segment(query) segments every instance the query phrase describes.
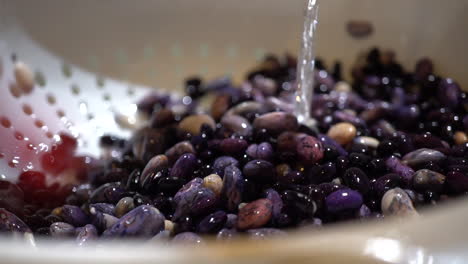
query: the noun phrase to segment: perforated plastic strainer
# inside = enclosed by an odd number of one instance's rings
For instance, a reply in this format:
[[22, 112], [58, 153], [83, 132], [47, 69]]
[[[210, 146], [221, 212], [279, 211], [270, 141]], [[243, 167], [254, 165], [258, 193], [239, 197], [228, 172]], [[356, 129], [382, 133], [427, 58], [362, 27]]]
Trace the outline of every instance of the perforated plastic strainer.
[[[136, 85], [131, 85], [125, 82], [106, 78], [78, 67], [44, 49], [35, 41], [31, 39], [18, 22], [7, 10], [12, 10], [11, 2], [2, 2], [1, 10], [0, 67], [0, 92], [1, 96], [0, 113], [0, 177], [12, 180], [23, 170], [40, 169], [40, 154], [48, 151], [53, 143], [60, 140], [59, 133], [66, 133], [78, 138], [78, 154], [99, 156], [98, 139], [104, 132], [126, 137], [130, 132], [119, 125], [118, 118], [124, 115], [131, 117], [136, 113], [136, 101], [149, 91], [147, 87]], [[29, 88], [28, 82], [32, 82]]]
[[[11, 27], [5, 36], [19, 44], [14, 47], [14, 53], [4, 42], [0, 44], [2, 57], [1, 92], [2, 96], [1, 111], [1, 141], [0, 141], [2, 177], [11, 177], [18, 174], [19, 170], [27, 170], [39, 166], [38, 158], [40, 153], [48, 151], [52, 143], [60, 140], [59, 133], [64, 132], [78, 138], [78, 152], [84, 154], [99, 155], [97, 138], [105, 132], [126, 137], [129, 132], [118, 125], [116, 118], [120, 113], [132, 116], [136, 111], [135, 101], [148, 91], [147, 87], [131, 86], [127, 83], [103, 78], [92, 73], [70, 65], [38, 46], [22, 32], [20, 28]], [[23, 75], [30, 75], [35, 80], [31, 92], [24, 91], [21, 79]], [[33, 65], [40, 65], [39, 69]]]

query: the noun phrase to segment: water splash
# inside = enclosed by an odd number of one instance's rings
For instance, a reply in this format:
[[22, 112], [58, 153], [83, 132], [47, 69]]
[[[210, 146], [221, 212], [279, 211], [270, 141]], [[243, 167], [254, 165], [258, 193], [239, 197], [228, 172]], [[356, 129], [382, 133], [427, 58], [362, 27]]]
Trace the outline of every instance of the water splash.
[[33, 166], [32, 162], [28, 162], [28, 163], [23, 169], [23, 171], [29, 171], [34, 169], [34, 164]]
[[295, 114], [298, 119], [298, 121], [304, 124], [311, 124], [316, 122], [311, 117], [311, 107], [313, 94], [314, 78], [315, 57], [314, 56], [315, 47], [314, 42], [316, 27], [318, 23], [318, 5], [317, 0], [308, 0], [307, 8], [304, 23], [304, 30], [302, 36], [302, 45], [298, 60], [297, 71], [297, 88], [295, 98]]

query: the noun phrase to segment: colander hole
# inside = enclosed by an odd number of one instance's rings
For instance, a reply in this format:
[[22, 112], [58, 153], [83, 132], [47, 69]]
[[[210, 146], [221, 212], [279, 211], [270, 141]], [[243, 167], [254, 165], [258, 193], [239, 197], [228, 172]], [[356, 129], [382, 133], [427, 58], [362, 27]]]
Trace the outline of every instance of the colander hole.
[[108, 101], [112, 100], [111, 99], [111, 98], [110, 94], [107, 94], [107, 93], [103, 95], [103, 100]]
[[72, 94], [77, 95], [81, 94], [80, 93], [80, 89], [78, 85], [76, 84], [72, 84], [71, 87]]
[[47, 139], [48, 138], [53, 138], [53, 134], [49, 131], [50, 132], [46, 132]]
[[0, 154], [0, 159], [3, 159], [5, 156], [5, 154], [1, 153]]
[[20, 132], [19, 131], [15, 131], [14, 133], [14, 137], [18, 140], [22, 140], [24, 139], [24, 135]]
[[95, 116], [91, 113], [90, 112], [87, 116], [88, 121], [89, 120], [92, 120], [94, 117]]
[[56, 99], [54, 95], [50, 94], [47, 94], [46, 97], [48, 103], [52, 105], [54, 105], [56, 103]]
[[40, 87], [44, 87], [46, 84], [46, 80], [44, 76], [41, 71], [36, 71], [35, 74], [35, 78], [34, 76], [35, 81]]
[[9, 88], [11, 95], [15, 97], [15, 98], [19, 98], [22, 94], [22, 91], [21, 90], [16, 83], [12, 82], [11, 84], [10, 82]]
[[61, 118], [65, 116], [65, 112], [63, 110], [59, 109], [58, 111], [57, 109], [57, 115], [60, 119]]
[[33, 110], [30, 105], [26, 104], [25, 103], [22, 107], [23, 111], [26, 115], [31, 115], [33, 114]]
[[6, 117], [1, 117], [0, 119], [0, 123], [3, 127], [8, 128], [12, 127], [11, 126], [11, 121]]
[[101, 89], [104, 87], [105, 83], [104, 78], [100, 76], [98, 76], [96, 80], [96, 81], [98, 88], [102, 88]]
[[136, 93], [135, 92], [134, 88], [130, 88], [132, 87], [128, 88], [127, 93], [128, 95], [132, 96]]
[[44, 126], [44, 122], [40, 120], [35, 120], [35, 122], [34, 123], [37, 128], [42, 128]]
[[72, 72], [70, 66], [67, 64], [63, 64], [62, 67], [62, 72], [65, 77], [70, 78], [72, 76]]

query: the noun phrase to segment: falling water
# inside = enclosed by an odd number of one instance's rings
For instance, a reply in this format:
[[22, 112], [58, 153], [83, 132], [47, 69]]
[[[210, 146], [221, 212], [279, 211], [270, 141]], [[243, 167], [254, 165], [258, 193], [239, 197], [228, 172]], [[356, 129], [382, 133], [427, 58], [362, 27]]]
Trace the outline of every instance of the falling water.
[[309, 126], [314, 124], [315, 122], [311, 117], [311, 107], [313, 94], [314, 76], [314, 69], [315, 63], [314, 50], [315, 52], [314, 41], [316, 28], [318, 21], [317, 19], [318, 15], [318, 5], [317, 0], [308, 0], [307, 8], [304, 23], [304, 28], [302, 36], [302, 45], [298, 60], [297, 71], [297, 87], [295, 99], [295, 113], [298, 119], [298, 121]]

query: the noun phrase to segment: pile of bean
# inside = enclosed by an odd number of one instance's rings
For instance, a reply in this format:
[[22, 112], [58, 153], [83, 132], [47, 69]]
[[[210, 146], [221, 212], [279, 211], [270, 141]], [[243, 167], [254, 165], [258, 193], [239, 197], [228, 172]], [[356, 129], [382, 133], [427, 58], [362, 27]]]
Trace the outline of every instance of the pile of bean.
[[[435, 204], [468, 192], [468, 98], [455, 81], [437, 76], [429, 59], [420, 60], [413, 72], [407, 72], [396, 62], [393, 53], [372, 49], [365, 60], [354, 67], [352, 85], [341, 80], [341, 68], [339, 62], [329, 71], [319, 59], [317, 63], [315, 95], [312, 112], [318, 127], [312, 128], [299, 124], [293, 114], [296, 61], [289, 56], [282, 60], [269, 55], [240, 87], [236, 87], [227, 78], [204, 84], [198, 77], [186, 81], [186, 95], [181, 101], [162, 94], [151, 94], [138, 104], [139, 111], [149, 116], [149, 122], [128, 140], [107, 136], [101, 138], [102, 147], [119, 154], [107, 160], [89, 160], [82, 174], [88, 177], [88, 182], [72, 187], [70, 194], [60, 188], [52, 190], [46, 186], [42, 172], [26, 172], [21, 175], [18, 185], [6, 182], [0, 182], [0, 230], [12, 232], [24, 232], [60, 238], [74, 237], [80, 245], [95, 239], [110, 239], [127, 237], [201, 243], [203, 234], [211, 234], [220, 240], [228, 240], [243, 233], [255, 238], [286, 234], [285, 230], [296, 227], [317, 227], [342, 220], [382, 218], [393, 215], [409, 217], [417, 214], [417, 207]], [[206, 94], [215, 95], [209, 114], [198, 113], [198, 103]], [[63, 136], [65, 144], [59, 145], [55, 151], [72, 152], [75, 145], [71, 139]]]

